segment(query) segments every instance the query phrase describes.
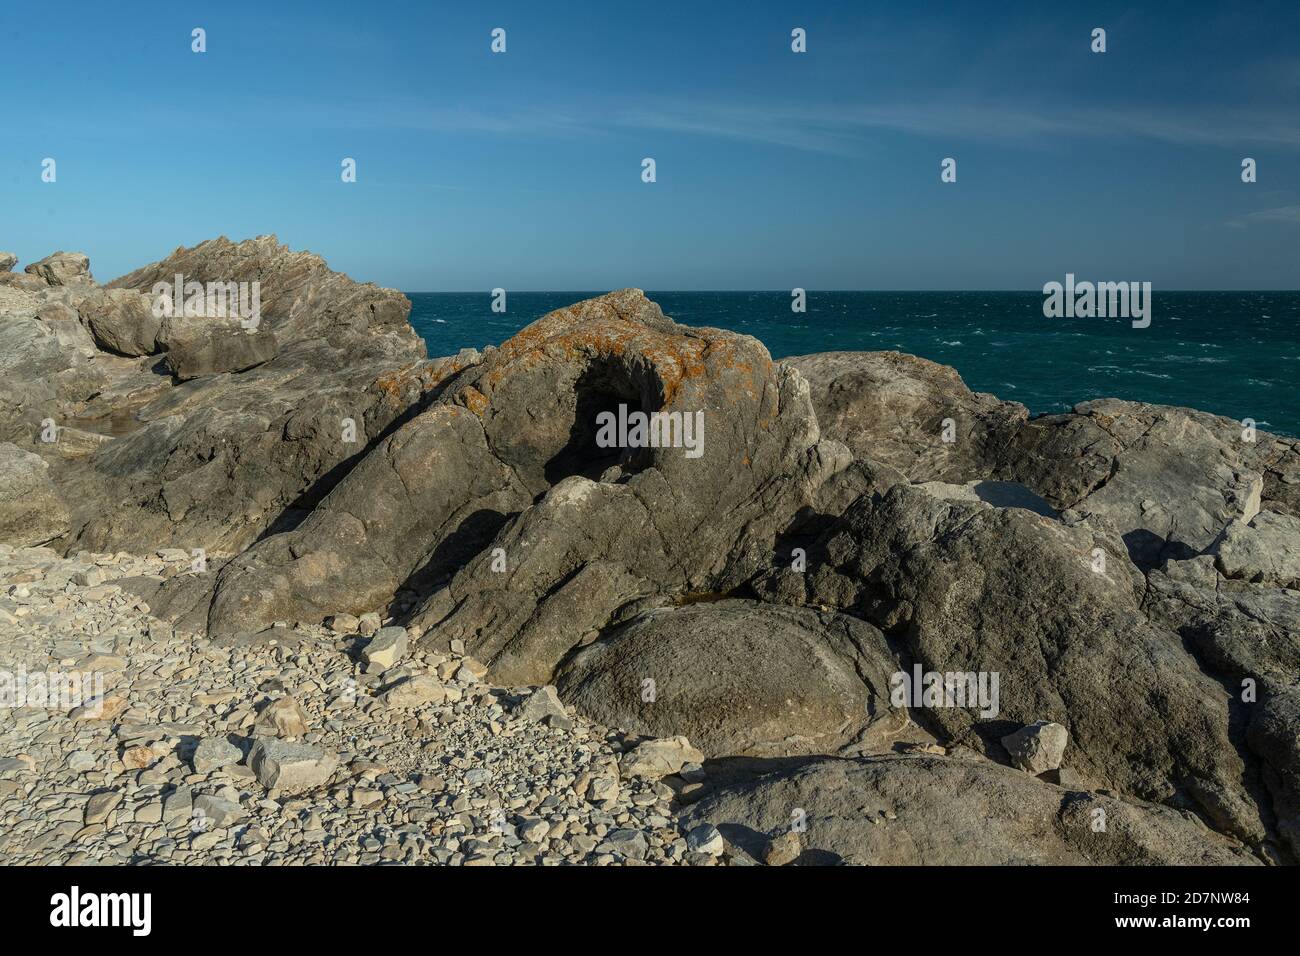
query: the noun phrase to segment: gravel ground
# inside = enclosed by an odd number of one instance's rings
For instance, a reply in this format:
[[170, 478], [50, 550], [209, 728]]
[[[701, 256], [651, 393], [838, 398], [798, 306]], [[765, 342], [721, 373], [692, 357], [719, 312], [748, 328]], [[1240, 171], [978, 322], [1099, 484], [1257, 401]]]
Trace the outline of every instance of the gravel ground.
[[[564, 710], [550, 689], [498, 688], [479, 682], [484, 669], [471, 659], [424, 652], [396, 628], [380, 632], [393, 646], [387, 660], [367, 635], [380, 621], [342, 617], [330, 627], [284, 628], [226, 647], [152, 618], [146, 604], [113, 582], [131, 576], [190, 573], [188, 556], [179, 551], [150, 556], [80, 554], [65, 560], [49, 549], [0, 547], [0, 840], [0, 864], [596, 864], [716, 864], [725, 852], [716, 831], [683, 834], [675, 821], [680, 801], [702, 785], [703, 774], [684, 741], [655, 743], [669, 760], [621, 759], [639, 744]], [[37, 674], [92, 678], [81, 697], [56, 702], [33, 696]]]

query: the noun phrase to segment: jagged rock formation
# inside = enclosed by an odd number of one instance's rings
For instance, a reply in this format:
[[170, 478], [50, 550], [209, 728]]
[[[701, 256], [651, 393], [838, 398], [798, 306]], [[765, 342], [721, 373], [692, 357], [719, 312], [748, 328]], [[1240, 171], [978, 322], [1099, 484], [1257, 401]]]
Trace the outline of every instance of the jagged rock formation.
[[[423, 344], [404, 321], [410, 304], [399, 293], [355, 282], [330, 270], [317, 255], [291, 252], [270, 236], [239, 243], [213, 239], [99, 288], [85, 282], [52, 286], [42, 292], [4, 291], [8, 317], [0, 328], [6, 377], [1, 388], [0, 437], [44, 456], [72, 519], [66, 546], [150, 551], [163, 547], [237, 551], [270, 529], [294, 525], [387, 428], [434, 388], [446, 362], [425, 362]], [[156, 281], [172, 282], [177, 274], [198, 283], [260, 282], [262, 322], [254, 334], [231, 322], [155, 318], [148, 294]], [[57, 425], [57, 441], [41, 440], [43, 421]]]
[[[687, 738], [726, 773], [691, 813], [757, 855], [799, 807], [811, 823], [800, 847], [814, 859], [872, 862], [1293, 862], [1300, 853], [1300, 608], [1294, 528], [1300, 516], [1300, 443], [1194, 411], [1103, 399], [1045, 418], [967, 388], [953, 370], [897, 353], [829, 353], [773, 362], [757, 340], [728, 331], [678, 326], [637, 290], [623, 290], [550, 313], [501, 346], [429, 361], [407, 322], [405, 297], [331, 272], [319, 258], [263, 239], [203, 243], [99, 288], [82, 261], [57, 256], [0, 285], [0, 486], [0, 528], [9, 539], [42, 535], [64, 550], [179, 548], [226, 552], [207, 573], [131, 583], [159, 614], [237, 643], [278, 624], [373, 612], [409, 627], [425, 649], [472, 654], [500, 685], [554, 684], [582, 713], [635, 734]], [[150, 292], [177, 275], [202, 283], [260, 282], [262, 319], [255, 332], [210, 314], [154, 319]], [[1069, 740], [1059, 766], [1037, 778], [1012, 766], [1002, 740], [1048, 720]], [[899, 676], [997, 677], [996, 700], [898, 695]], [[625, 440], [636, 415], [655, 416], [656, 447]], [[22, 510], [24, 493], [43, 501], [44, 526]]]

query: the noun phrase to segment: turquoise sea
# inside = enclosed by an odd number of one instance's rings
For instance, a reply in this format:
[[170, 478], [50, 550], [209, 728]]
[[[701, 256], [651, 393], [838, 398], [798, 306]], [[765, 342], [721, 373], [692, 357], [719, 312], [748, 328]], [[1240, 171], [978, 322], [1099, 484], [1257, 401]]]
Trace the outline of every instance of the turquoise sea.
[[[1030, 292], [809, 292], [805, 314], [791, 313], [789, 292], [647, 292], [669, 316], [685, 324], [725, 328], [756, 336], [776, 358], [830, 350], [900, 350], [955, 367], [971, 388], [1023, 403], [1034, 413], [1062, 411], [1085, 399], [1109, 397], [1194, 407], [1238, 419], [1252, 417], [1261, 429], [1300, 436], [1300, 292], [1154, 292], [1151, 327], [1136, 330], [1124, 319], [1048, 319], [1042, 314], [1043, 294]], [[506, 313], [492, 313], [488, 293], [408, 293], [413, 305], [410, 322], [427, 343], [430, 356], [451, 354], [462, 348], [501, 343], [527, 324], [550, 311], [600, 293], [590, 292], [511, 292]]]

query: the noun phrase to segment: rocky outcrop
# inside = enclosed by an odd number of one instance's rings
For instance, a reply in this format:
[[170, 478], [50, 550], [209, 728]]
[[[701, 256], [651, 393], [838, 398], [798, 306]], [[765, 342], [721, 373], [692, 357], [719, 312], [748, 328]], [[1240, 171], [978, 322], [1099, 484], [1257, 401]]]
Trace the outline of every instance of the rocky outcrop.
[[1150, 621], [1177, 632], [1197, 656], [1204, 670], [1223, 684], [1230, 709], [1229, 734], [1247, 762], [1247, 779], [1272, 798], [1260, 798], [1266, 815], [1276, 819], [1276, 833], [1297, 858], [1300, 854], [1300, 728], [1300, 591], [1224, 579], [1216, 570], [1213, 557], [1204, 556], [1184, 562], [1168, 562], [1162, 570], [1151, 572], [1143, 607]]
[[[611, 808], [621, 785], [650, 780], [694, 803], [687, 844], [712, 859], [724, 840], [767, 861], [1132, 863], [1293, 862], [1300, 853], [1300, 584], [1294, 547], [1300, 508], [1300, 445], [1203, 412], [1102, 399], [1034, 420], [1019, 406], [968, 390], [954, 371], [897, 353], [829, 353], [775, 362], [752, 337], [676, 324], [634, 288], [551, 312], [502, 345], [429, 361], [407, 321], [404, 296], [335, 274], [317, 257], [264, 238], [205, 242], [99, 288], [78, 264], [55, 257], [17, 282], [0, 281], [0, 442], [0, 473], [13, 476], [0, 498], [0, 537], [64, 548], [169, 553], [180, 565], [208, 551], [206, 570], [123, 578], [120, 587], [159, 618], [204, 631], [221, 650], [293, 641], [294, 626], [330, 623], [345, 649], [353, 633], [382, 634], [364, 671], [378, 708], [410, 713], [457, 703], [461, 690], [490, 679], [538, 733], [563, 732], [587, 718], [617, 729], [621, 759], [573, 782], [583, 799]], [[184, 284], [258, 283], [261, 316], [252, 324], [201, 309], [155, 320], [150, 298], [179, 275]], [[253, 771], [284, 791], [327, 784], [334, 767], [314, 753], [284, 755], [323, 771], [292, 782], [264, 741]], [[637, 853], [636, 833], [609, 836], [610, 852]], [[408, 668], [406, 658], [436, 660], [427, 674]], [[808, 829], [788, 829], [795, 809]]]
[[[212, 239], [98, 289], [85, 282], [31, 292], [9, 289], [0, 304], [9, 314], [0, 327], [6, 376], [0, 382], [0, 436], [45, 457], [61, 496], [73, 506], [69, 544], [150, 552], [161, 547], [237, 551], [268, 530], [295, 526], [380, 436], [439, 385], [440, 379], [469, 358], [425, 362], [423, 345], [404, 320], [410, 305], [400, 293], [354, 282], [330, 270], [317, 255], [292, 252], [268, 236], [240, 243]], [[179, 273], [186, 283], [259, 283], [262, 314], [255, 333], [231, 330], [228, 321], [206, 315], [158, 320], [148, 299], [155, 282], [172, 282]], [[52, 422], [57, 440], [38, 439]], [[41, 268], [47, 273], [63, 260], [55, 256]]]
[[10, 273], [19, 260], [15, 254], [7, 252], [0, 252], [0, 273]]
[[198, 377], [229, 372], [242, 372], [268, 362], [276, 356], [279, 348], [274, 333], [267, 330], [245, 328], [239, 319], [203, 318], [181, 321], [167, 319], [165, 367], [180, 381], [187, 381]]
[[794, 833], [801, 849], [795, 865], [850, 863], [860, 865], [1238, 865], [1258, 862], [1231, 841], [1211, 832], [1195, 820], [1166, 808], [1058, 787], [988, 762], [921, 756], [887, 756], [854, 760], [819, 758], [726, 787], [693, 805], [685, 815], [686, 825], [711, 822], [728, 842], [759, 860], [773, 836]]
[[[406, 321], [411, 303], [399, 292], [356, 281], [329, 269], [323, 258], [308, 252], [292, 252], [273, 235], [235, 243], [223, 237], [207, 241], [190, 248], [179, 248], [166, 258], [107, 283], [109, 289], [129, 289], [151, 296], [158, 283], [174, 284], [178, 275], [184, 283], [217, 284], [259, 283], [260, 319], [282, 345], [320, 340], [334, 350], [351, 349], [351, 361], [370, 357], [423, 356], [423, 344]], [[338, 367], [342, 363], [337, 359], [321, 368]]]
[[1036, 418], [1018, 433], [999, 472], [1034, 489], [1059, 510], [1071, 509], [1104, 522], [1122, 534], [1135, 563], [1148, 568], [1167, 558], [1184, 559], [1209, 550], [1231, 520], [1248, 522], [1260, 511], [1265, 484], [1259, 465], [1259, 445], [1244, 441], [1242, 427], [1220, 418], [1195, 411], [1107, 399], [1079, 405], [1073, 414]]
[[84, 253], [59, 251], [25, 267], [25, 272], [44, 280], [49, 286], [62, 286], [83, 283], [93, 283], [93, 277], [90, 272], [88, 257]]
[[1228, 525], [1216, 547], [1217, 568], [1227, 577], [1275, 585], [1300, 591], [1300, 518], [1263, 510], [1247, 524], [1235, 519]]
[[[503, 682], [546, 683], [571, 647], [624, 612], [689, 594], [727, 591], [771, 563], [775, 536], [837, 465], [818, 457], [816, 421], [800, 376], [776, 368], [756, 340], [724, 331], [678, 327], [638, 290], [624, 290], [549, 314], [453, 378], [430, 409], [375, 449], [376, 467], [350, 476], [290, 542], [267, 542], [247, 554], [247, 574], [234, 565], [222, 577], [210, 622], [217, 631], [253, 629], [321, 607], [300, 598], [302, 581], [353, 613], [417, 571], [433, 590], [413, 620], [440, 641], [462, 640]], [[690, 417], [699, 454], [692, 453], [679, 429], [677, 447], [637, 448], [601, 447], [597, 422], [603, 412], [618, 416], [619, 410]], [[409, 492], [421, 503], [379, 520], [367, 510], [359, 522], [353, 516], [355, 500], [403, 500]], [[379, 474], [408, 447], [430, 448], [410, 489], [407, 475]]]
[[823, 434], [843, 441], [858, 457], [872, 459], [896, 468], [913, 481], [937, 481], [960, 483], [990, 478], [1028, 415], [1019, 403], [1001, 401], [988, 394], [971, 392], [954, 369], [913, 356], [894, 352], [828, 352], [786, 359], [780, 364], [797, 370], [810, 383], [810, 393]]
[[1245, 839], [1262, 839], [1265, 830], [1255, 803], [1241, 785], [1244, 764], [1229, 740], [1227, 695], [1203, 673], [1175, 635], [1152, 626], [1138, 609], [1141, 579], [1114, 538], [1080, 523], [1073, 526], [1020, 509], [964, 504], [900, 484], [877, 501], [861, 501], [845, 515], [842, 527], [828, 534], [822, 548], [827, 562], [808, 578], [806, 602], [854, 609], [902, 640], [925, 672], [998, 675], [999, 691], [995, 708], [982, 703], [928, 707], [920, 715], [945, 741], [963, 744], [1001, 759], [1001, 737], [1025, 724], [1050, 719], [1069, 730], [1072, 766], [1095, 784], [1150, 800], [1196, 805]]

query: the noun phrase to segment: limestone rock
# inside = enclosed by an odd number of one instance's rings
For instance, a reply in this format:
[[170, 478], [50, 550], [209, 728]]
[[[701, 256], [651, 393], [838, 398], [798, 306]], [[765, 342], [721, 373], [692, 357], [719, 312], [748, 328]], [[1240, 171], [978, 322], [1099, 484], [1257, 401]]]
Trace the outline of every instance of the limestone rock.
[[1248, 524], [1235, 520], [1230, 523], [1216, 547], [1218, 569], [1226, 576], [1300, 591], [1300, 518], [1262, 510]]
[[647, 740], [639, 744], [620, 759], [619, 772], [623, 778], [644, 777], [655, 779], [677, 773], [687, 764], [704, 762], [704, 755], [692, 746], [687, 738], [681, 735], [668, 738]]
[[78, 308], [81, 318], [100, 348], [124, 356], [146, 356], [158, 351], [158, 337], [163, 320], [154, 315], [148, 298], [130, 290], [112, 289], [98, 289], [82, 300]]
[[1068, 728], [1074, 769], [1105, 786], [1149, 800], [1196, 805], [1246, 839], [1260, 839], [1264, 832], [1260, 808], [1243, 783], [1244, 763], [1230, 736], [1226, 695], [1185, 650], [1180, 637], [1147, 621], [1137, 602], [1145, 587], [1114, 537], [1083, 524], [1069, 525], [1016, 508], [1001, 509], [937, 499], [916, 488], [899, 485], [877, 501], [863, 500], [850, 510], [810, 558], [826, 562], [812, 578], [817, 601], [860, 611], [887, 631], [898, 633], [923, 672], [984, 676], [987, 691], [997, 674], [999, 694], [984, 707], [966, 700], [927, 709], [928, 724], [942, 733], [942, 745], [964, 744], [984, 753], [995, 753], [998, 740], [1014, 729], [1043, 718]]
[[298, 701], [293, 696], [284, 696], [269, 703], [260, 712], [254, 726], [254, 734], [291, 738], [300, 738], [307, 734], [306, 718]]
[[212, 794], [204, 794], [192, 798], [192, 811], [198, 828], [203, 829], [210, 827], [227, 827], [243, 818], [245, 813], [238, 803]]
[[1068, 742], [1068, 732], [1060, 724], [1044, 721], [1038, 721], [1000, 739], [1010, 756], [1014, 765], [1034, 776], [1059, 768]]
[[580, 651], [562, 666], [559, 677], [560, 692], [583, 714], [603, 724], [658, 738], [684, 734], [707, 755], [782, 756], [807, 753], [832, 753], [853, 743], [871, 723], [890, 718], [889, 677], [898, 668], [882, 634], [869, 624], [848, 616], [733, 599], [648, 611]]
[[90, 283], [94, 281], [90, 273], [89, 260], [85, 253], [59, 251], [25, 267], [25, 272], [43, 279], [51, 286], [63, 286], [80, 282]]
[[955, 370], [911, 355], [894, 352], [829, 352], [783, 359], [781, 365], [797, 370], [810, 383], [812, 399], [823, 434], [843, 441], [858, 457], [876, 460], [898, 469], [912, 481], [968, 482], [991, 477], [1028, 413], [1023, 406], [969, 390]]
[[208, 773], [240, 762], [243, 758], [243, 751], [223, 736], [203, 739], [196, 747], [192, 756], [192, 764], [196, 773]]
[[8, 442], [0, 442], [0, 542], [22, 547], [41, 545], [69, 531], [69, 514], [49, 475], [49, 466], [43, 459]]
[[[802, 864], [851, 861], [872, 865], [1213, 865], [1258, 863], [1241, 845], [1166, 807], [1091, 794], [1072, 794], [1013, 769], [988, 762], [925, 756], [881, 756], [851, 760], [818, 758], [725, 786], [685, 810], [684, 826], [710, 821], [731, 844], [760, 859], [768, 846], [767, 834], [790, 831], [792, 810], [801, 810], [806, 832], [784, 836], [768, 864], [787, 863], [803, 841]], [[1093, 831], [1098, 810], [1105, 814], [1105, 832]]]
[[363, 656], [367, 664], [384, 669], [393, 667], [406, 655], [408, 648], [408, 636], [405, 627], [392, 626], [379, 629], [364, 649]]
[[337, 769], [338, 763], [335, 755], [313, 746], [270, 738], [260, 738], [250, 753], [248, 762], [258, 781], [266, 789], [294, 793], [316, 788], [324, 784]]
[[1057, 508], [1102, 518], [1122, 535], [1134, 561], [1146, 568], [1168, 558], [1187, 559], [1208, 549], [1233, 519], [1248, 523], [1260, 510], [1264, 484], [1253, 450], [1240, 440], [1240, 425], [1192, 410], [1106, 399], [1080, 404], [1072, 414], [1037, 418], [1021, 429], [1007, 453], [1001, 473], [1031, 487]]
[[198, 317], [180, 320], [166, 319], [166, 367], [180, 382], [221, 373], [239, 373], [267, 363], [278, 354], [279, 345], [273, 332], [260, 328], [247, 330], [239, 319]]
[[555, 686], [548, 685], [536, 689], [520, 704], [516, 711], [517, 715], [532, 723], [539, 723], [550, 718], [567, 719], [567, 713]]
[[383, 693], [380, 698], [383, 703], [391, 707], [403, 709], [412, 709], [430, 705], [442, 704], [447, 697], [446, 688], [435, 678], [425, 675], [418, 675], [403, 680], [394, 685]]
[[712, 824], [704, 823], [691, 828], [686, 834], [686, 841], [688, 850], [705, 854], [716, 857], [722, 855], [724, 848], [724, 841], [722, 836]]

